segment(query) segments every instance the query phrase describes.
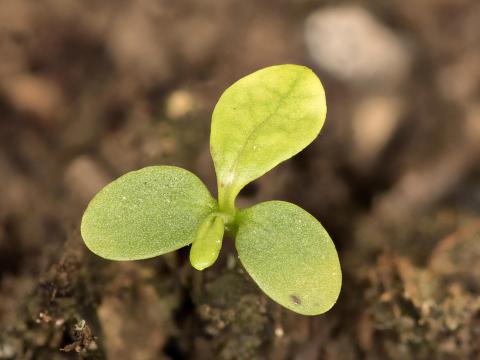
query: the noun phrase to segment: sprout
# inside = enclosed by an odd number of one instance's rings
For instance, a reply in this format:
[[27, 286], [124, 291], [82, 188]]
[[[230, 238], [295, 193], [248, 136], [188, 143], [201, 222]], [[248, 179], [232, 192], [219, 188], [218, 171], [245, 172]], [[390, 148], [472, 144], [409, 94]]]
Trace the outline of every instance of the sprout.
[[82, 219], [81, 233], [87, 247], [96, 254], [109, 260], [135, 260], [155, 257], [191, 244], [190, 261], [194, 268], [202, 270], [212, 265], [219, 256], [225, 231], [234, 239], [240, 260], [246, 270], [262, 290], [276, 302], [291, 310], [304, 315], [316, 315], [328, 311], [337, 300], [341, 286], [341, 268], [335, 247], [327, 232], [313, 216], [296, 205], [281, 201], [268, 201], [243, 210], [235, 208], [235, 199], [245, 186], [303, 149], [315, 139], [323, 125], [326, 114], [325, 94], [319, 79], [309, 68], [296, 65], [279, 65], [262, 69], [239, 80], [223, 93], [213, 112], [210, 142], [210, 148], [217, 176], [218, 202], [213, 198], [201, 180], [189, 171], [174, 166], [152, 166], [125, 174], [102, 189], [91, 201]]

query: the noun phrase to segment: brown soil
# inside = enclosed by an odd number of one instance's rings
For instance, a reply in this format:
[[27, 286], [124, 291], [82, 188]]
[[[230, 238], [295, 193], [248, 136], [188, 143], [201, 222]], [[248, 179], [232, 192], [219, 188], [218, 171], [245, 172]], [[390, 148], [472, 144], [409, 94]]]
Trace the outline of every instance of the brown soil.
[[[480, 33], [480, 2], [471, 0], [409, 1], [402, 0], [362, 2], [363, 6], [394, 35], [403, 39], [410, 62], [406, 75], [395, 83], [369, 84], [338, 78], [311, 60], [303, 38], [305, 20], [312, 12], [340, 2], [304, 0], [261, 1], [247, 0], [163, 1], [143, 0], [79, 1], [69, 0], [0, 0], [0, 359], [312, 359], [480, 359]], [[215, 194], [215, 178], [208, 147], [210, 113], [221, 92], [236, 79], [258, 68], [279, 63], [303, 63], [315, 69], [326, 87], [329, 115], [321, 135], [308, 149], [246, 188], [238, 201], [242, 207], [271, 198], [295, 202], [316, 216], [331, 234], [341, 257], [344, 279], [340, 300], [328, 314], [307, 318], [284, 309], [267, 298], [240, 267], [231, 241], [226, 241], [219, 262], [201, 274], [189, 266], [187, 249], [146, 261], [120, 263], [104, 261], [87, 251], [79, 235], [79, 219], [89, 199], [106, 183], [126, 172], [151, 164], [174, 164], [194, 171]], [[374, 138], [357, 122], [376, 117], [392, 119], [392, 127]]]

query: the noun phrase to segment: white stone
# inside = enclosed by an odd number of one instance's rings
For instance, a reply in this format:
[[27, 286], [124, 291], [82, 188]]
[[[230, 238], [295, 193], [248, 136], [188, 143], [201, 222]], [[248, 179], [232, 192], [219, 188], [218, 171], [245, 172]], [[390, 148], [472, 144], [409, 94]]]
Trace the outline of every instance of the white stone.
[[308, 52], [317, 65], [341, 80], [358, 83], [395, 84], [404, 79], [408, 72], [411, 62], [411, 54], [404, 41], [384, 25], [379, 22], [373, 15], [363, 8], [354, 5], [323, 8], [310, 15], [306, 21], [305, 28], [305, 40]]

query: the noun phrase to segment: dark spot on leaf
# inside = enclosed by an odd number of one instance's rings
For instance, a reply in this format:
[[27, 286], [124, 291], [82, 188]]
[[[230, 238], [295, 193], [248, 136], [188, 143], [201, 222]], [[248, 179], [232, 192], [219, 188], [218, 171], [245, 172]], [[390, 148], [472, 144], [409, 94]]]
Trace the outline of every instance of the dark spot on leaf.
[[296, 295], [290, 295], [290, 297], [293, 303], [297, 305], [300, 305], [301, 303], [301, 299]]

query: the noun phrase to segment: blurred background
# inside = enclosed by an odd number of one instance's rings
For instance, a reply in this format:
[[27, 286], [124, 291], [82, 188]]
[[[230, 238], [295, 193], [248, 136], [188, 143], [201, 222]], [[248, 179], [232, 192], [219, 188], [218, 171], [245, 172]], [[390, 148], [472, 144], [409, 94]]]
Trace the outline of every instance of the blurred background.
[[[0, 0], [0, 359], [336, 359], [480, 359], [480, 88], [480, 2], [473, 0], [380, 1], [246, 0], [104, 0]], [[240, 267], [231, 241], [226, 241], [217, 265], [199, 274], [188, 264], [188, 249], [147, 261], [124, 263], [104, 261], [87, 252], [79, 235], [79, 221], [88, 201], [106, 183], [126, 172], [153, 164], [176, 164], [197, 173], [215, 195], [215, 177], [208, 144], [211, 112], [222, 91], [237, 79], [261, 67], [285, 63], [305, 64], [319, 75], [327, 92], [328, 116], [320, 136], [310, 147], [244, 189], [237, 203], [241, 206], [272, 199], [292, 201], [318, 217], [334, 239], [342, 262], [344, 281], [338, 304], [324, 316], [306, 317], [287, 311], [267, 298]]]

